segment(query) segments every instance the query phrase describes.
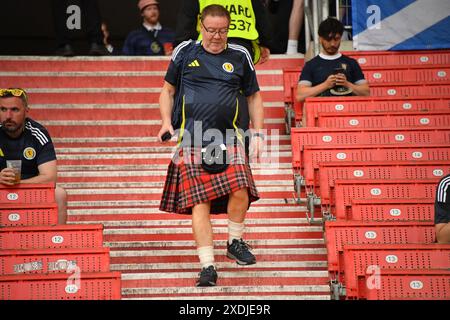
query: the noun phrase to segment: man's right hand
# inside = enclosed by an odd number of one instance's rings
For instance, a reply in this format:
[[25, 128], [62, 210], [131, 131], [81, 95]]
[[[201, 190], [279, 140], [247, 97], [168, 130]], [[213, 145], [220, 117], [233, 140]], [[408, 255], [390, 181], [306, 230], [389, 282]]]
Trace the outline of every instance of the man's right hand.
[[160, 142], [167, 142], [162, 140], [162, 136], [167, 132], [169, 132], [171, 135], [172, 137], [175, 133], [174, 130], [171, 124], [166, 125], [164, 124], [163, 124], [157, 135], [159, 143]]
[[330, 75], [324, 83], [326, 84], [327, 89], [335, 88], [337, 79], [336, 75], [332, 75], [334, 74]]
[[15, 173], [13, 169], [11, 168], [4, 168], [0, 173], [0, 183], [2, 184], [11, 186], [15, 184]]

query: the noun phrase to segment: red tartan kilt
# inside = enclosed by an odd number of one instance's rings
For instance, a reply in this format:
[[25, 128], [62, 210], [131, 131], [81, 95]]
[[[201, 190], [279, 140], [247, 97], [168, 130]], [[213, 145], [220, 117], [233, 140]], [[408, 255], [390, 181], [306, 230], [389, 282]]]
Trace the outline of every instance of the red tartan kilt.
[[187, 148], [182, 148], [178, 149], [169, 165], [159, 209], [163, 211], [184, 214], [192, 214], [192, 207], [198, 204], [211, 201], [211, 214], [227, 213], [228, 195], [243, 188], [247, 188], [249, 196], [249, 207], [251, 202], [257, 201], [259, 197], [248, 161], [243, 148], [231, 146], [226, 149], [230, 157], [230, 163], [227, 169], [223, 172], [215, 174], [208, 173], [201, 167], [200, 160], [201, 158], [199, 149]]

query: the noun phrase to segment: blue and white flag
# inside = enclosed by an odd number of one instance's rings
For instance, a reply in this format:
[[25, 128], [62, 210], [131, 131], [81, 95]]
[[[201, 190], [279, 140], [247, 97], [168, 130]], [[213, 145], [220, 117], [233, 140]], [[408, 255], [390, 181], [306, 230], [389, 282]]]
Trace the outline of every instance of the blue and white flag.
[[352, 2], [353, 44], [355, 50], [410, 50], [433, 49], [441, 49], [450, 48], [450, 0], [358, 0]]

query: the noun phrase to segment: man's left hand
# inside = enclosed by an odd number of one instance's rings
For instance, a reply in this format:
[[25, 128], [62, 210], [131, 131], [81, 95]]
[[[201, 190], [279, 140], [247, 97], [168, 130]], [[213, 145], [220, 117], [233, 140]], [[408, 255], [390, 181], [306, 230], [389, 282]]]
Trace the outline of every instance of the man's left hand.
[[258, 162], [259, 158], [260, 160], [262, 155], [264, 144], [264, 140], [263, 138], [258, 136], [254, 136], [251, 140], [250, 148], [249, 153], [250, 151], [250, 159], [254, 160], [251, 162]]

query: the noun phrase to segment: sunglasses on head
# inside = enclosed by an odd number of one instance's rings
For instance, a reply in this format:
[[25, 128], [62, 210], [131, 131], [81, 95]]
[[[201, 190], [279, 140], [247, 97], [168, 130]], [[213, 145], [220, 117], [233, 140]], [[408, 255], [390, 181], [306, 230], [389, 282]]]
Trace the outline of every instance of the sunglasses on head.
[[20, 88], [9, 88], [7, 89], [0, 89], [0, 97], [10, 97], [12, 96], [17, 97], [21, 97], [23, 96], [27, 101], [27, 96], [26, 91]]

